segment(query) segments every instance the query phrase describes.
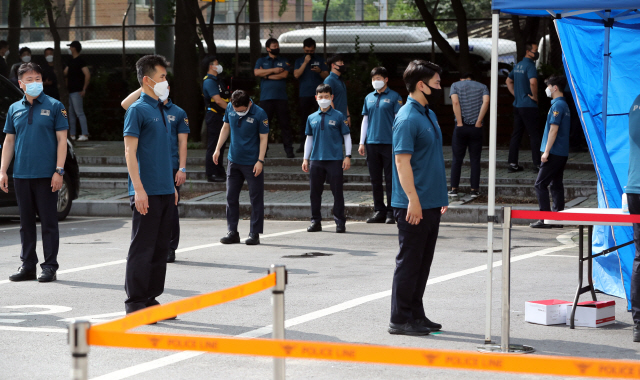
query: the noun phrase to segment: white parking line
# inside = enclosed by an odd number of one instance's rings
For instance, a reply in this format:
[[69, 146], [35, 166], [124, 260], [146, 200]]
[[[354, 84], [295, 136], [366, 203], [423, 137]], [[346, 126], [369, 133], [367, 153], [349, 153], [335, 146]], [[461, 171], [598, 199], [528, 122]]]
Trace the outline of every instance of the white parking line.
[[[120, 380], [196, 357], [204, 354], [204, 352], [186, 351], [175, 354], [169, 355], [165, 357], [119, 370], [91, 379], [93, 380]], [[336, 313], [376, 300], [387, 297], [391, 295], [391, 289], [350, 300], [324, 309], [323, 309], [290, 319], [285, 321], [285, 327], [288, 328]], [[549, 248], [511, 258], [511, 262], [515, 262], [575, 247], [575, 243], [569, 238], [576, 233], [572, 231], [561, 235], [556, 239], [564, 245]], [[437, 277], [429, 280], [427, 285], [432, 285], [486, 270], [487, 265], [481, 265], [476, 267]], [[255, 338], [270, 334], [273, 326], [269, 325], [236, 336], [238, 337]], [[502, 266], [502, 261], [496, 261], [492, 266], [497, 267]]]

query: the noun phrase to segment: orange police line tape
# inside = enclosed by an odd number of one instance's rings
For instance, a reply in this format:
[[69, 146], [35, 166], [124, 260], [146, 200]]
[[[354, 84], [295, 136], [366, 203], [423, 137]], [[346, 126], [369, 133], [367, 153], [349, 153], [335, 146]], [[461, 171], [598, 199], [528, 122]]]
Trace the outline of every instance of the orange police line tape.
[[276, 286], [276, 272], [256, 280], [233, 287], [164, 304], [151, 307], [144, 309], [115, 320], [95, 325], [90, 328], [93, 333], [98, 332], [123, 332], [140, 326], [145, 325], [208, 307], [228, 302], [254, 294], [270, 288]]
[[88, 343], [92, 345], [169, 350], [182, 350], [201, 351], [222, 354], [234, 354], [288, 358], [403, 365], [446, 368], [460, 370], [474, 370], [568, 376], [619, 378], [640, 378], [640, 362], [568, 357], [534, 356], [524, 356], [509, 354], [486, 354], [471, 352], [443, 350], [431, 350], [370, 345], [284, 340], [234, 338], [113, 332], [94, 331], [92, 327], [88, 332]]

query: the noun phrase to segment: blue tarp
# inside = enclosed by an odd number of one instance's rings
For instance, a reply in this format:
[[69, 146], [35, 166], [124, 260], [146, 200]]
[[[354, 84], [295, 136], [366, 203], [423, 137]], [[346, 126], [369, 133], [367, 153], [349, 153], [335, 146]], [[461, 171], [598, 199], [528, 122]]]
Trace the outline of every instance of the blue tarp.
[[[609, 42], [610, 60], [606, 82], [608, 86], [606, 129], [604, 128], [602, 106], [604, 82], [605, 26], [601, 17], [593, 12], [560, 19], [556, 23], [563, 51], [564, 66], [576, 104], [598, 179], [598, 202], [600, 208], [620, 208], [623, 190], [627, 183], [629, 150], [628, 137], [628, 110], [640, 91], [640, 18], [617, 21], [610, 30]], [[596, 288], [608, 294], [629, 299], [630, 280], [635, 252], [635, 246], [631, 245], [595, 259], [593, 275]], [[554, 9], [554, 13], [567, 13], [571, 10], [598, 9], [604, 3], [600, 0], [537, 0], [494, 0], [491, 8], [506, 13], [535, 16], [550, 16], [546, 9]], [[594, 253], [631, 241], [633, 237], [632, 227], [595, 226], [592, 244]], [[637, 8], [637, 0], [607, 0], [606, 5], [614, 18], [626, 10]], [[637, 11], [624, 14], [635, 15]]]

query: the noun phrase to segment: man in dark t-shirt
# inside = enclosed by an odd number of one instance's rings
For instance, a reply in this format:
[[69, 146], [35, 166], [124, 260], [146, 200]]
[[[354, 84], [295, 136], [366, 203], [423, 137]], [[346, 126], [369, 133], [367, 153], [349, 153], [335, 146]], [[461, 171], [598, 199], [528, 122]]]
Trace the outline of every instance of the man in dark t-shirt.
[[57, 100], [60, 100], [57, 77], [55, 73], [53, 60], [54, 56], [54, 50], [51, 48], [45, 48], [44, 53], [45, 59], [47, 63], [41, 67], [43, 72], [42, 74], [43, 86], [43, 92], [47, 95]]
[[88, 141], [88, 129], [87, 120], [83, 110], [83, 99], [90, 81], [90, 72], [84, 60], [80, 55], [82, 47], [79, 41], [74, 41], [68, 44], [72, 57], [64, 71], [67, 81], [69, 96], [69, 121], [71, 138], [75, 141], [76, 135], [76, 119], [79, 119], [81, 127], [82, 134], [77, 141]]

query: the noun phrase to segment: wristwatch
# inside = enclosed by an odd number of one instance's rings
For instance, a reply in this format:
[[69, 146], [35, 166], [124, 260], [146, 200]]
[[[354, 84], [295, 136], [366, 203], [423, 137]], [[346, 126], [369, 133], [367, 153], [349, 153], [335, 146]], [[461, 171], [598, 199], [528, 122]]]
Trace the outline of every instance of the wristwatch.
[[64, 176], [65, 171], [64, 168], [60, 167], [57, 167], [55, 172], [60, 175], [63, 176]]
[[346, 157], [351, 158], [352, 158], [352, 155], [346, 155]]
[[184, 173], [186, 173], [186, 168], [182, 167], [184, 168], [179, 168], [179, 172], [180, 171]]
[[265, 162], [264, 160], [263, 160], [258, 159], [258, 162], [262, 163], [264, 166]]

